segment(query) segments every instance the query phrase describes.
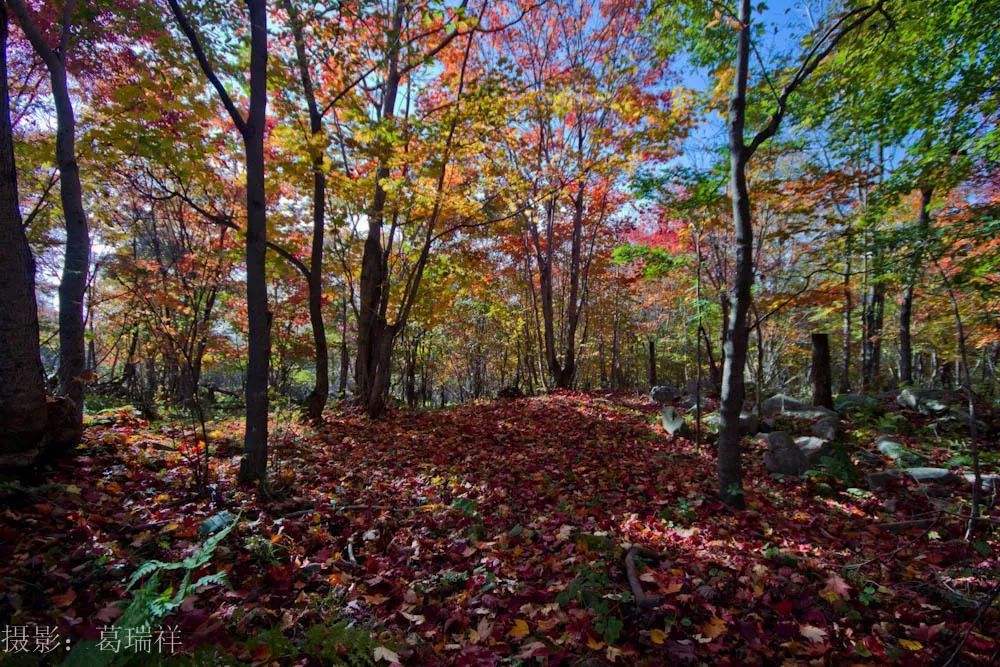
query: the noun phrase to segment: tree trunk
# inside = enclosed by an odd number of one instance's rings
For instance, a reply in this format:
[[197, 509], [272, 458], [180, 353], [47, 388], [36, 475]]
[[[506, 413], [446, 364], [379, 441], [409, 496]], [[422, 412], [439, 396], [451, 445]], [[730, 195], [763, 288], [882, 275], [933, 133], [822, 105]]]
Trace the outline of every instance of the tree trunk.
[[250, 94], [249, 111], [244, 133], [246, 164], [247, 206], [246, 270], [248, 314], [248, 362], [246, 396], [246, 429], [239, 478], [244, 483], [266, 480], [268, 433], [268, 381], [270, 361], [270, 337], [271, 315], [268, 308], [266, 276], [266, 210], [264, 152], [267, 58], [267, 15], [266, 0], [247, 0], [250, 17]]
[[82, 189], [75, 149], [75, 117], [67, 83], [66, 58], [69, 41], [73, 6], [64, 17], [58, 48], [53, 49], [33, 20], [23, 0], [9, 0], [8, 6], [13, 12], [34, 50], [43, 61], [49, 74], [57, 125], [55, 153], [60, 177], [60, 198], [63, 211], [66, 235], [63, 269], [58, 289], [59, 303], [59, 390], [65, 400], [59, 407], [59, 428], [50, 430], [50, 444], [66, 448], [76, 443], [82, 433], [83, 400], [85, 379], [85, 331], [84, 304], [90, 257], [89, 229], [82, 201]]
[[655, 339], [649, 339], [648, 344], [649, 381], [650, 387], [657, 386], [657, 369]]
[[346, 398], [348, 377], [350, 371], [349, 354], [347, 339], [348, 307], [346, 296], [342, 304], [341, 319], [340, 364], [340, 369], [338, 381], [338, 396], [341, 400]]
[[313, 217], [308, 292], [309, 311], [314, 347], [315, 376], [314, 387], [305, 402], [307, 415], [312, 420], [320, 420], [329, 395], [329, 355], [322, 309], [323, 265], [326, 175], [324, 169], [324, 144], [317, 141], [323, 134], [322, 117], [317, 104], [305, 49], [304, 35], [295, 4], [290, 0], [284, 0], [284, 6], [288, 14], [293, 34], [300, 77], [307, 106], [311, 134], [313, 140], [310, 144], [313, 176]]
[[[843, 334], [842, 353], [843, 357], [841, 366], [839, 382], [839, 392], [844, 393], [850, 392], [850, 373], [852, 350], [852, 322], [853, 308], [851, 288], [851, 264], [849, 255], [845, 266], [844, 283], [844, 301]], [[848, 247], [848, 256], [851, 251]]]
[[812, 345], [812, 363], [810, 376], [813, 386], [813, 405], [833, 409], [831, 360], [829, 340], [829, 335], [824, 333], [813, 333], [811, 337]]
[[[358, 347], [355, 368], [357, 398], [373, 419], [383, 415], [391, 371], [389, 367], [395, 330], [387, 324], [383, 304], [388, 295], [384, 293], [388, 276], [384, 249], [382, 243], [382, 231], [387, 193], [382, 184], [391, 175], [387, 156], [382, 156], [376, 169], [374, 194], [368, 216], [368, 231], [363, 250], [359, 292], [360, 304], [358, 323]], [[404, 2], [397, 2], [393, 14], [393, 25], [388, 36], [387, 71], [381, 109], [381, 120], [393, 119], [401, 75], [398, 68]]]
[[929, 206], [932, 193], [932, 189], [926, 187], [921, 189], [921, 201], [915, 240], [916, 246], [913, 253], [907, 278], [907, 282], [904, 288], [899, 307], [899, 363], [900, 385], [913, 385], [911, 323], [914, 291], [922, 266], [923, 255], [922, 248], [929, 224]]
[[747, 317], [750, 305], [753, 280], [753, 239], [750, 201], [746, 177], [746, 167], [749, 156], [744, 139], [745, 112], [750, 40], [750, 0], [742, 0], [740, 12], [741, 29], [738, 38], [733, 94], [730, 99], [728, 117], [730, 164], [730, 180], [736, 244], [736, 268], [726, 328], [721, 394], [718, 463], [719, 493], [725, 503], [740, 508], [744, 506], [742, 482], [739, 419], [745, 396], [745, 382], [744, 375], [748, 342]]
[[871, 284], [868, 290], [864, 315], [864, 338], [862, 344], [862, 388], [867, 391], [879, 388], [879, 379], [881, 355], [881, 344], [884, 302], [884, 289], [882, 284], [876, 281]]
[[40, 452], [46, 428], [47, 409], [43, 369], [40, 356], [38, 315], [35, 294], [35, 263], [23, 229], [20, 210], [10, 114], [7, 69], [8, 18], [5, 4], [0, 4], [0, 272], [4, 277], [0, 284], [0, 351], [0, 435], [0, 466], [24, 466], [33, 463]]

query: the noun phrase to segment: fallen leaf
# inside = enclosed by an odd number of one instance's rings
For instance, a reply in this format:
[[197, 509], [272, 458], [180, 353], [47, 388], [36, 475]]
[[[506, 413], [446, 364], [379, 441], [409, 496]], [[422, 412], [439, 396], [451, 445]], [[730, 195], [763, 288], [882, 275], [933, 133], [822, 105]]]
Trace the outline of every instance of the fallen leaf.
[[827, 635], [826, 631], [818, 627], [807, 624], [800, 626], [800, 634], [811, 641], [816, 642], [821, 642], [825, 641]]
[[528, 623], [523, 620], [519, 619], [514, 622], [514, 625], [508, 633], [509, 636], [515, 639], [520, 639], [528, 635], [530, 631]]

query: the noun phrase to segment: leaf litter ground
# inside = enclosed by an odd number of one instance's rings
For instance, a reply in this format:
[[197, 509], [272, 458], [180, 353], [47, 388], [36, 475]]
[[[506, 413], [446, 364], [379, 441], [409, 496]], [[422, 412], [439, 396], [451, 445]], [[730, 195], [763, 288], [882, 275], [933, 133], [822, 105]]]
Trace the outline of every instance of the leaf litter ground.
[[[759, 444], [747, 444], [746, 466], [747, 511], [729, 512], [715, 500], [712, 447], [666, 436], [655, 423], [655, 405], [634, 396], [564, 393], [538, 398], [485, 402], [422, 413], [397, 412], [377, 423], [351, 411], [336, 411], [318, 429], [284, 422], [274, 425], [275, 475], [267, 495], [236, 487], [239, 423], [220, 423], [213, 434], [212, 491], [202, 498], [192, 494], [182, 446], [193, 436], [177, 426], [150, 426], [126, 413], [90, 427], [76, 458], [62, 462], [34, 486], [7, 484], [0, 530], [1, 611], [7, 624], [57, 625], [66, 637], [95, 638], [120, 615], [127, 576], [148, 559], [179, 560], [199, 546], [198, 526], [224, 509], [242, 519], [202, 574], [224, 569], [230, 586], [201, 588], [167, 621], [179, 625], [186, 647], [207, 646], [243, 664], [324, 664], [304, 638], [308, 629], [343, 620], [372, 634], [374, 663], [439, 664], [924, 664], [944, 661], [965, 637], [959, 664], [988, 664], [999, 648], [1000, 617], [975, 606], [996, 583], [998, 542], [983, 540], [974, 548], [961, 540], [961, 520], [938, 511], [933, 524], [891, 533], [882, 528], [885, 495], [907, 492], [902, 482], [876, 494], [851, 489], [826, 475], [804, 480], [772, 479], [760, 463]], [[903, 493], [895, 515], [926, 517], [942, 506], [921, 493]], [[637, 606], [624, 558], [633, 546], [636, 582], [654, 604]]]

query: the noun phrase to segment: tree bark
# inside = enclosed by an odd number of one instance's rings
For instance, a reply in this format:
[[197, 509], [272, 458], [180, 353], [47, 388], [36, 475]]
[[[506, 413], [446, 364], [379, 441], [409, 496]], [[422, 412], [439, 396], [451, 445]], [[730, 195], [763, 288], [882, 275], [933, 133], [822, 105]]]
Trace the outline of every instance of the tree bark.
[[35, 296], [35, 262], [25, 235], [20, 211], [10, 112], [7, 67], [8, 16], [5, 4], [0, 3], [0, 274], [4, 277], [0, 282], [0, 349], [0, 435], [0, 467], [32, 465], [40, 453], [46, 429], [47, 409], [43, 369], [40, 354], [38, 317]]
[[329, 355], [322, 309], [323, 263], [325, 221], [325, 202], [326, 176], [324, 168], [324, 143], [317, 141], [323, 135], [322, 116], [317, 104], [305, 48], [305, 41], [302, 26], [294, 3], [290, 0], [284, 0], [283, 4], [288, 14], [293, 34], [300, 77], [307, 108], [312, 138], [310, 145], [313, 177], [313, 219], [308, 288], [308, 304], [314, 347], [315, 377], [313, 389], [305, 401], [307, 416], [313, 420], [320, 420], [329, 396]]
[[884, 300], [884, 286], [876, 280], [871, 283], [866, 300], [864, 316], [864, 338], [862, 344], [862, 388], [867, 391], [877, 389], [880, 383], [881, 342], [883, 322]]
[[850, 372], [852, 352], [852, 326], [853, 306], [851, 288], [851, 271], [850, 250], [848, 246], [848, 258], [846, 262], [843, 285], [844, 289], [844, 304], [842, 358], [839, 382], [839, 392], [844, 393], [850, 392]]
[[649, 381], [650, 387], [657, 386], [657, 370], [656, 351], [655, 340], [651, 338], [648, 341], [648, 357]]
[[829, 340], [829, 335], [825, 333], [812, 333], [811, 337], [812, 345], [812, 363], [810, 376], [813, 384], [813, 405], [833, 409], [831, 360]]
[[248, 361], [245, 391], [246, 401], [246, 424], [239, 478], [242, 483], [266, 481], [268, 426], [268, 387], [271, 348], [270, 343], [271, 314], [268, 307], [266, 276], [266, 254], [267, 246], [264, 143], [267, 95], [266, 82], [268, 53], [266, 0], [246, 0], [249, 12], [250, 37], [249, 107], [246, 117], [239, 111], [212, 67], [198, 37], [177, 0], [167, 0], [180, 27], [189, 41], [200, 66], [241, 135], [245, 153], [247, 221], [246, 236], [246, 273], [248, 324]]
[[721, 394], [718, 463], [719, 494], [725, 503], [741, 509], [744, 505], [742, 482], [739, 418], [745, 395], [744, 373], [748, 342], [747, 315], [749, 310], [753, 280], [753, 240], [750, 202], [746, 176], [746, 167], [749, 156], [744, 137], [748, 64], [750, 45], [750, 0], [742, 0], [740, 4], [740, 30], [738, 34], [733, 93], [729, 102], [728, 119], [730, 163], [730, 184], [736, 243], [736, 268], [726, 328]]
[[86, 357], [84, 305], [90, 258], [89, 228], [82, 200], [82, 189], [75, 149], [75, 116], [67, 82], [66, 61], [75, 1], [69, 0], [64, 7], [59, 48], [51, 48], [33, 20], [23, 0], [9, 0], [8, 4], [35, 51], [45, 64], [49, 75], [56, 115], [56, 160], [60, 176], [60, 197], [63, 210], [66, 235], [63, 270], [58, 288], [59, 306], [59, 392], [70, 401], [60, 411], [60, 427], [52, 445], [67, 447], [76, 443], [82, 433], [82, 423]]
[[264, 141], [266, 117], [267, 33], [267, 9], [265, 0], [247, 0], [250, 23], [250, 97], [248, 115], [243, 134], [246, 160], [247, 213], [246, 268], [248, 316], [248, 362], [246, 396], [246, 429], [239, 478], [244, 483], [266, 480], [268, 433], [268, 381], [270, 361], [270, 338], [271, 316], [268, 306], [266, 276], [266, 211]]
[[915, 286], [919, 278], [922, 266], [923, 256], [922, 248], [929, 224], [929, 205], [933, 190], [929, 187], [921, 188], [921, 199], [914, 248], [906, 282], [899, 305], [899, 363], [900, 385], [913, 385], [912, 342], [911, 332], [912, 310]]
[[[368, 216], [368, 231], [363, 250], [359, 293], [360, 305], [358, 321], [358, 347], [355, 368], [357, 398], [372, 418], [383, 415], [391, 371], [387, 366], [391, 361], [391, 353], [395, 331], [387, 323], [383, 306], [388, 295], [383, 293], [388, 279], [385, 252], [382, 243], [382, 232], [387, 194], [382, 183], [391, 175], [387, 153], [389, 147], [383, 147], [383, 154], [376, 169], [374, 193]], [[394, 118], [396, 102], [401, 76], [399, 69], [400, 39], [403, 16], [403, 2], [397, 2], [393, 14], [393, 23], [388, 35], [387, 68], [379, 119], [386, 120]]]

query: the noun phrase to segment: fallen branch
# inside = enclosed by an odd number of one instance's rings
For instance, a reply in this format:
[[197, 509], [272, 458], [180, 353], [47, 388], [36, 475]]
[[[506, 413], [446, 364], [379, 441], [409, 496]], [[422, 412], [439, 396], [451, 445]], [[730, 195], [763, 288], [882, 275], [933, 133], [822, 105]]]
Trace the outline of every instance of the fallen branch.
[[664, 596], [660, 595], [647, 595], [643, 589], [637, 573], [635, 561], [635, 556], [638, 555], [642, 557], [657, 560], [661, 560], [663, 556], [649, 550], [634, 546], [630, 548], [625, 557], [625, 565], [627, 577], [635, 600], [636, 606], [640, 609], [653, 609], [663, 602]]

